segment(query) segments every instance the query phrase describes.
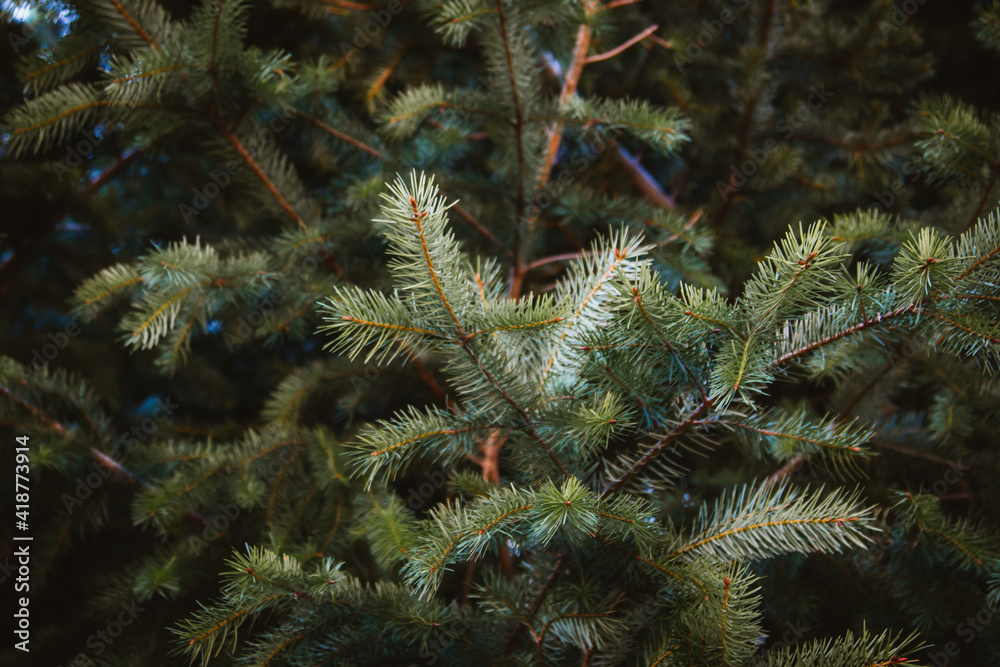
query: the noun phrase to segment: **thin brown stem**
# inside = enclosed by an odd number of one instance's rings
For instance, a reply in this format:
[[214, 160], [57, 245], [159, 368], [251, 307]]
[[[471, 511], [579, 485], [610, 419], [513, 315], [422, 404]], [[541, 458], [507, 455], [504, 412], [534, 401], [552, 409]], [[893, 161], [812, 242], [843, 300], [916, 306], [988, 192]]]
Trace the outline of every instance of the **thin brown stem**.
[[102, 172], [87, 185], [82, 194], [86, 197], [94, 193], [106, 184], [114, 174], [131, 162], [141, 150], [141, 145], [129, 151]]
[[634, 297], [633, 298], [643, 317], [650, 326], [664, 342], [664, 346], [668, 350], [688, 376], [694, 381], [703, 401], [708, 401], [709, 399], [704, 387], [699, 379], [690, 369], [680, 356], [666, 335], [662, 330], [651, 318], [646, 310], [641, 297], [637, 288], [633, 286], [632, 289]]
[[160, 46], [124, 7], [116, 0], [109, 0], [116, 10], [129, 24], [136, 33], [150, 46], [158, 50], [162, 50]]
[[765, 483], [771, 485], [775, 484], [797, 470], [805, 464], [806, 456], [800, 453], [791, 458], [786, 464], [766, 479]]
[[601, 7], [600, 7], [598, 11], [604, 11], [619, 7], [637, 3], [643, 0], [614, 0]]
[[[900, 358], [893, 356], [852, 398], [845, 406], [837, 419], [843, 422], [863, 396], [867, 394], [884, 375], [890, 371]], [[807, 454], [801, 453], [794, 456], [780, 468], [767, 478], [766, 484], [775, 484], [793, 473], [806, 464]]]
[[619, 54], [630, 47], [638, 43], [658, 30], [659, 26], [654, 24], [644, 30], [618, 46], [603, 53], [589, 56], [584, 59], [584, 64], [589, 64], [606, 60], [611, 58]]
[[[127, 482], [132, 488], [147, 490], [154, 488], [129, 470], [123, 465], [106, 453], [95, 447], [89, 447], [88, 452], [93, 459], [112, 473], [112, 478]], [[40, 421], [60, 435], [68, 434], [67, 428], [41, 408], [32, 404], [16, 395], [7, 387], [0, 385], [0, 395], [6, 396], [13, 402], [25, 409]], [[187, 510], [182, 513], [182, 517], [199, 524], [203, 527], [207, 527], [211, 524], [207, 519], [199, 514]]]
[[625, 486], [632, 479], [648, 464], [667, 447], [698, 421], [713, 404], [714, 400], [708, 397], [703, 399], [696, 409], [670, 432], [664, 436], [624, 472], [617, 477], [601, 494], [601, 501], [605, 500]]
[[915, 308], [911, 304], [886, 313], [880, 313], [874, 317], [842, 330], [813, 343], [788, 352], [773, 361], [772, 365], [781, 365], [847, 336], [857, 333], [880, 324], [885, 321], [910, 312], [915, 312]]
[[570, 261], [599, 254], [592, 251], [585, 251], [574, 252], [558, 254], [536, 260], [525, 265], [525, 271], [529, 271], [540, 267], [550, 263]]
[[564, 476], [568, 477], [569, 473], [553, 452], [551, 446], [541, 436], [535, 428], [529, 414], [510, 394], [485, 366], [469, 345], [463, 345], [463, 347], [476, 363], [480, 370], [509, 405], [517, 412], [524, 422], [523, 428], [525, 432], [541, 445], [549, 458], [556, 467]]
[[264, 185], [270, 194], [274, 197], [281, 207], [298, 225], [303, 230], [308, 228], [296, 211], [280, 192], [235, 135], [213, 112], [210, 116], [212, 121]]
[[504, 250], [505, 254], [511, 255], [511, 251], [491, 232], [461, 206], [457, 203], [450, 209], [454, 211], [475, 229], [479, 233], [498, 247]]
[[364, 102], [369, 105], [378, 95], [383, 89], [389, 78], [402, 59], [409, 45], [409, 42], [401, 47], [396, 56], [390, 61], [381, 74], [376, 79], [364, 96]]
[[0, 395], [6, 396], [13, 402], [19, 405], [60, 435], [65, 435], [67, 432], [64, 426], [41, 408], [26, 401], [15, 394], [8, 388], [0, 385]]
[[293, 109], [292, 113], [341, 141], [358, 149], [380, 160], [386, 160], [387, 156], [377, 149], [334, 128], [321, 121], [317, 118], [298, 109]]
[[[529, 608], [525, 616], [528, 621], [534, 617], [547, 597], [555, 582], [559, 577], [565, 562], [564, 554], [560, 553], [552, 569], [546, 579], [541, 589]], [[506, 653], [508, 655], [514, 650], [514, 643], [525, 626], [524, 624], [518, 624], [508, 639]]]
[[675, 197], [667, 195], [656, 181], [642, 165], [637, 157], [632, 156], [625, 148], [617, 145], [616, 150], [617, 164], [625, 171], [625, 175], [634, 189], [648, 200], [657, 205], [673, 211], [676, 207]]
[[872, 376], [866, 384], [862, 386], [859, 390], [844, 407], [839, 416], [840, 421], [846, 419], [857, 404], [878, 382], [882, 378], [890, 371], [899, 359], [895, 355]]
[[471, 590], [475, 574], [476, 562], [474, 557], [469, 562], [467, 566], [461, 594], [460, 602], [462, 606], [468, 606], [468, 601], [469, 593]]
[[[579, 27], [570, 64], [563, 82], [559, 97], [560, 106], [566, 103], [576, 92], [591, 40], [591, 27], [585, 23]], [[509, 289], [510, 295], [515, 298], [519, 296], [522, 288], [528, 243], [537, 222], [537, 212], [532, 212], [525, 220], [523, 229], [518, 230], [518, 242], [515, 249]], [[535, 191], [539, 192], [548, 184], [561, 142], [564, 128], [563, 123], [557, 119], [548, 130], [548, 140], [539, 171], [535, 180]], [[585, 12], [588, 18], [600, 9], [600, 4], [592, 0], [584, 0]], [[519, 216], [524, 214], [523, 205], [518, 210]]]

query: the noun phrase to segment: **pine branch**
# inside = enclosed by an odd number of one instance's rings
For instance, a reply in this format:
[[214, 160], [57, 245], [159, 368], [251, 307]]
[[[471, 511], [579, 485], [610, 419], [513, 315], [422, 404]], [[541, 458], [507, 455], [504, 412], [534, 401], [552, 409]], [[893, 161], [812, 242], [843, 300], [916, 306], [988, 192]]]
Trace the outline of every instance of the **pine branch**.
[[380, 151], [324, 123], [315, 117], [297, 109], [293, 109], [292, 113], [341, 141], [350, 145], [380, 160], [384, 160], [388, 159], [386, 155]]
[[586, 57], [584, 61], [584, 65], [609, 59], [617, 55], [632, 46], [640, 42], [647, 37], [656, 32], [659, 28], [658, 24], [653, 24], [636, 35], [614, 48], [600, 54], [596, 54]]
[[873, 317], [834, 333], [819, 340], [799, 348], [793, 349], [786, 352], [772, 361], [772, 365], [777, 366], [782, 365], [839, 340], [859, 333], [869, 328], [880, 326], [885, 321], [908, 314], [917, 314], [917, 310], [912, 304], [908, 304], [886, 313], [879, 313]]
[[660, 454], [689, 428], [697, 423], [701, 418], [714, 404], [714, 399], [706, 396], [691, 413], [669, 433], [662, 437], [625, 471], [614, 479], [604, 490], [601, 495], [602, 501], [620, 490], [638, 474], [656, 457]]
[[[526, 202], [526, 197], [524, 179], [526, 175], [526, 164], [524, 140], [524, 113], [517, 78], [515, 73], [507, 18], [503, 5], [504, 0], [496, 0], [496, 8], [499, 20], [500, 31], [511, 91], [515, 117], [514, 121], [515, 147], [517, 159], [517, 167], [516, 178], [517, 183], [516, 206], [516, 214], [522, 216]], [[524, 260], [523, 255], [526, 251], [526, 243], [529, 236], [527, 230], [518, 230], [518, 245], [514, 251], [515, 263], [514, 275], [517, 276], [519, 272], [517, 265]], [[510, 292], [513, 298], [519, 295], [519, 282], [516, 286], [512, 284]]]
[[721, 560], [736, 557], [753, 559], [791, 552], [839, 552], [847, 546], [862, 546], [871, 539], [862, 531], [873, 528], [870, 519], [872, 510], [857, 505], [857, 494], [851, 495], [836, 492], [823, 497], [820, 490], [811, 494], [806, 490], [800, 492], [764, 483], [756, 488], [745, 487], [736, 494], [720, 498], [711, 517], [704, 506], [694, 535], [672, 551], [670, 557], [694, 557], [693, 552], [704, 558], [706, 554]]
[[210, 119], [260, 180], [271, 195], [299, 227], [304, 230], [308, 229], [308, 225], [303, 221], [298, 213], [278, 190], [244, 146], [228, 127], [215, 115], [211, 114]]
[[[579, 27], [571, 61], [562, 85], [558, 99], [560, 107], [566, 104], [576, 91], [590, 44], [591, 28], [586, 22]], [[524, 264], [527, 260], [528, 245], [533, 234], [539, 212], [535, 211], [527, 216], [523, 227], [518, 229], [517, 244], [514, 249], [514, 265], [512, 269], [509, 292], [514, 299], [520, 295], [525, 271]], [[563, 124], [557, 120], [547, 131], [548, 140], [539, 171], [535, 178], [534, 191], [540, 193], [548, 182], [557, 156], [563, 133]], [[586, 18], [595, 12], [599, 4], [591, 0], [585, 0], [584, 7]], [[519, 190], [517, 211], [519, 215], [523, 215], [525, 196], [523, 190]], [[523, 187], [523, 165], [519, 181]]]
[[140, 37], [151, 47], [160, 50], [160, 46], [122, 5], [118, 0], [108, 0], [114, 8], [136, 33]]
[[759, 664], [763, 667], [789, 667], [806, 664], [822, 664], [831, 667], [851, 667], [857, 665], [864, 665], [868, 667], [885, 667], [898, 664], [913, 664], [912, 660], [904, 655], [914, 655], [925, 646], [917, 641], [915, 633], [904, 637], [901, 633], [894, 634], [886, 631], [874, 636], [864, 625], [858, 637], [853, 631], [847, 631], [842, 637], [811, 640], [802, 644], [783, 647], [765, 652]]

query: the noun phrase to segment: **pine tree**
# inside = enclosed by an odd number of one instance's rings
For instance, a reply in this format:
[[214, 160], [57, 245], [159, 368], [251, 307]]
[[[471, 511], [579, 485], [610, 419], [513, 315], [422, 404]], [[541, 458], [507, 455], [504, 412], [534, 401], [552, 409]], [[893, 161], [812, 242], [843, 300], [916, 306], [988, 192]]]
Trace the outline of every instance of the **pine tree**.
[[[989, 529], [947, 520], [933, 495], [892, 492], [893, 506], [880, 509], [862, 501], [856, 481], [875, 449], [869, 443], [898, 429], [893, 425], [872, 426], [849, 419], [850, 404], [836, 417], [816, 418], [807, 408], [756, 405], [779, 375], [824, 376], [850, 373], [851, 360], [906, 344], [928, 356], [995, 367], [998, 339], [989, 253], [1000, 247], [998, 219], [985, 220], [955, 243], [926, 228], [904, 246], [887, 270], [862, 262], [849, 271], [850, 246], [839, 240], [839, 229], [818, 224], [789, 234], [764, 261], [735, 304], [709, 290], [686, 287], [675, 297], [653, 271], [640, 239], [614, 234], [573, 266], [551, 295], [509, 300], [499, 271], [464, 256], [446, 226], [447, 204], [430, 181], [415, 178], [394, 184], [378, 221], [389, 245], [394, 290], [390, 296], [356, 287], [339, 290], [324, 308], [335, 351], [383, 361], [409, 353], [443, 355], [454, 396], [445, 407], [407, 411], [361, 430], [346, 462], [370, 491], [421, 459], [457, 471], [466, 460], [506, 469], [500, 480], [457, 472], [449, 482], [457, 497], [415, 521], [392, 496], [365, 521], [374, 556], [407, 587], [365, 590], [356, 579], [329, 580], [330, 562], [311, 573], [271, 552], [253, 552], [234, 561], [224, 599], [187, 622], [181, 633], [186, 652], [204, 659], [216, 654], [236, 625], [279, 611], [283, 619], [253, 649], [253, 664], [280, 652], [291, 662], [392, 658], [455, 642], [444, 654], [454, 664], [478, 661], [576, 663], [582, 655], [614, 663], [630, 655], [646, 664], [741, 664], [753, 658], [760, 629], [756, 578], [747, 563], [791, 553], [836, 553], [871, 547], [881, 533], [920, 530], [935, 559], [984, 574], [996, 567], [995, 535]], [[727, 433], [742, 444], [747, 456], [784, 463], [771, 477], [725, 491], [684, 526], [660, 519], [653, 498], [676, 489], [692, 453], [712, 456]], [[884, 634], [874, 639], [846, 637], [766, 657], [775, 664], [804, 664], [810, 654], [846, 664], [903, 662], [916, 648], [913, 638]], [[446, 606], [434, 598], [449, 573], [464, 567], [475, 610]], [[792, 485], [785, 478], [801, 465], [815, 466], [845, 480], [831, 489]], [[511, 550], [520, 555], [519, 568], [504, 575], [477, 569]], [[351, 656], [325, 640], [336, 622], [338, 640], [377, 645]], [[623, 608], [644, 610], [641, 628], [622, 625]], [[308, 583], [315, 580], [332, 586], [329, 599]], [[311, 600], [304, 608], [287, 601], [304, 596]]]
[[[37, 544], [46, 609], [69, 590], [85, 591], [94, 614], [71, 616], [79, 648], [52, 660], [117, 664], [831, 664], [941, 664], [945, 643], [973, 634], [959, 661], [987, 665], [1000, 651], [994, 632], [965, 623], [1000, 597], [993, 481], [997, 412], [1000, 123], [968, 102], [938, 93], [905, 107], [934, 70], [918, 33], [897, 7], [878, 1], [853, 13], [810, 2], [654, 3], [391, 2], [387, 4], [221, 1], [169, 6], [146, 0], [38, 8], [41, 30], [17, 66], [26, 97], [4, 116], [5, 188], [50, 189], [37, 237], [28, 232], [0, 273], [45, 274], [21, 266], [35, 239], [91, 224], [115, 253], [88, 251], [67, 319], [116, 365], [114, 377], [76, 359], [87, 378], [37, 362], [31, 340], [0, 360], [0, 421], [31, 436], [42, 534]], [[129, 603], [147, 609], [125, 635], [95, 653], [87, 635]], [[994, 2], [969, 27], [987, 49], [996, 47]], [[779, 641], [788, 621], [807, 628]]]

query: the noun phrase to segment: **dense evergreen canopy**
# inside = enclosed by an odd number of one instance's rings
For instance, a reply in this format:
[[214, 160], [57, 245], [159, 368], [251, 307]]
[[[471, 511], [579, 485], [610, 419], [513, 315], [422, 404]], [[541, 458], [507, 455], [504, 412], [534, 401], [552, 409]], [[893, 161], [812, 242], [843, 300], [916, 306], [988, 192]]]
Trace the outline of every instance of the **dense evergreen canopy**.
[[[759, 0], [372, 0], [3, 0], [0, 174], [0, 438], [5, 456], [2, 585], [30, 596], [30, 633], [0, 647], [4, 663], [32, 665], [843, 665], [993, 665], [1000, 662], [1000, 436], [1000, 87], [1000, 3], [846, 2]], [[15, 588], [17, 555], [30, 534], [30, 589]]]

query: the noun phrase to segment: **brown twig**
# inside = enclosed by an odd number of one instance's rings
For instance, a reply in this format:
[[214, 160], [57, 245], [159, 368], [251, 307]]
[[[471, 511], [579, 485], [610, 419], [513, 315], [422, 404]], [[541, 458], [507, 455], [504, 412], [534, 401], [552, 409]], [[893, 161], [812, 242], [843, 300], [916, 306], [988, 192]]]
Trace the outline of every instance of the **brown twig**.
[[[565, 104], [576, 91], [587, 56], [591, 38], [591, 29], [588, 23], [580, 24], [575, 42], [572, 58], [559, 95], [559, 105]], [[528, 242], [537, 221], [537, 212], [527, 216], [524, 228], [518, 232], [518, 243], [514, 252], [514, 262], [511, 273], [509, 293], [513, 299], [520, 295], [524, 278], [526, 257]], [[539, 192], [547, 185], [558, 153], [564, 129], [563, 123], [557, 119], [548, 129], [548, 141], [535, 182], [535, 191]], [[588, 18], [599, 10], [600, 5], [593, 0], [584, 0], [584, 9]], [[523, 214], [523, 208], [519, 206], [519, 214]]]
[[536, 260], [529, 263], [525, 266], [525, 272], [535, 269], [550, 263], [570, 261], [599, 254], [592, 251], [583, 250], [574, 252], [564, 253], [554, 255]]
[[[559, 105], [565, 104], [576, 91], [578, 86], [583, 67], [586, 62], [591, 36], [591, 27], [587, 24], [582, 24], [578, 30], [571, 62], [566, 74], [559, 96]], [[536, 190], [543, 188], [548, 182], [561, 142], [563, 127], [561, 122], [557, 121], [549, 128], [549, 138], [539, 172], [536, 178]], [[597, 11], [598, 5], [591, 1], [585, 1], [584, 7], [588, 17]]]
[[334, 128], [321, 121], [317, 118], [298, 109], [293, 109], [292, 113], [341, 141], [350, 145], [380, 160], [386, 160], [387, 156], [377, 149]]
[[[2, 302], [9, 290], [18, 271], [25, 266], [32, 253], [68, 213], [65, 208], [54, 213], [43, 221], [35, 224], [32, 234], [24, 244], [5, 261], [0, 264], [0, 302]], [[116, 173], [134, 159], [142, 147], [138, 147], [129, 151], [102, 172], [83, 189], [80, 196], [85, 199], [100, 189]]]
[[600, 499], [605, 500], [622, 488], [649, 463], [689, 428], [697, 423], [703, 414], [713, 405], [714, 401], [711, 397], [706, 397], [700, 403], [696, 409], [670, 432], [664, 436], [624, 472], [617, 477], [603, 492]]
[[[380, 160], [385, 161], [389, 160], [389, 156], [375, 148], [336, 129], [324, 123], [314, 116], [293, 108], [292, 113], [334, 137]], [[479, 233], [510, 255], [510, 252], [497, 237], [463, 208], [456, 204], [451, 208]]]
[[[894, 356], [875, 373], [866, 384], [862, 386], [859, 390], [845, 406], [837, 417], [838, 421], [844, 421], [863, 396], [867, 394], [877, 383], [887, 373], [895, 366], [898, 361], [907, 359], [909, 355]], [[807, 457], [803, 452], [795, 456], [777, 471], [767, 478], [766, 483], [773, 484], [787, 477], [805, 464]]]
[[666, 194], [655, 180], [642, 165], [638, 157], [631, 155], [627, 150], [620, 146], [616, 146], [617, 163], [622, 167], [629, 182], [635, 190], [653, 203], [669, 210], [674, 210], [676, 206], [675, 197]]
[[0, 385], [0, 395], [6, 395], [11, 401], [16, 403], [25, 409], [60, 435], [65, 435], [67, 432], [66, 428], [44, 410], [28, 402], [16, 395], [8, 388]]
[[474, 228], [478, 232], [501, 249], [508, 255], [512, 254], [510, 250], [491, 232], [462, 207], [457, 203], [450, 209], [454, 211]]
[[382, 73], [375, 81], [369, 90], [365, 93], [364, 102], [369, 105], [378, 95], [383, 89], [389, 78], [402, 59], [410, 43], [410, 41], [402, 46], [396, 56], [391, 60]]
[[461, 594], [460, 602], [462, 606], [466, 606], [468, 603], [468, 599], [474, 578], [476, 564], [475, 557], [469, 561], [467, 566]]
[[213, 112], [210, 118], [227, 140], [231, 143], [238, 153], [264, 185], [268, 191], [291, 218], [304, 230], [308, 228], [299, 215], [267, 176], [235, 135]]
[[643, 0], [614, 0], [599, 8], [598, 11], [604, 11], [619, 7], [641, 2]]
[[805, 454], [797, 454], [778, 470], [768, 477], [765, 481], [766, 484], [773, 485], [793, 473], [805, 464], [806, 458]]
[[672, 42], [663, 39], [655, 35], [651, 35], [650, 38], [652, 42], [670, 51], [673, 47]]
[[[109, 470], [112, 474], [112, 478], [126, 482], [131, 487], [142, 490], [150, 490], [154, 487], [137, 476], [116, 460], [96, 447], [90, 447], [87, 452], [95, 461]], [[61, 436], [69, 433], [67, 428], [43, 409], [28, 402], [16, 395], [7, 387], [0, 385], [0, 395], [6, 396], [13, 402], [21, 406], [46, 425]], [[204, 517], [197, 513], [185, 510], [181, 516], [206, 528], [212, 524]]]
[[102, 172], [87, 185], [82, 192], [83, 196], [89, 196], [98, 190], [109, 181], [112, 176], [133, 160], [138, 153], [142, 150], [142, 145], [127, 152]]
[[885, 374], [889, 372], [899, 359], [894, 355], [889, 361], [872, 376], [866, 384], [862, 386], [859, 390], [844, 407], [838, 418], [841, 421], [847, 418], [847, 417], [863, 396], [869, 392]]
[[589, 56], [584, 59], [584, 64], [589, 64], [606, 60], [615, 56], [649, 36], [657, 30], [659, 26], [654, 24], [644, 30], [618, 46], [605, 52]]
[[[560, 553], [552, 569], [546, 579], [541, 589], [529, 608], [525, 616], [529, 620], [537, 613], [562, 571], [564, 563], [564, 555]], [[506, 653], [508, 655], [514, 650], [514, 643], [525, 626], [522, 624], [518, 624], [508, 639]]]

